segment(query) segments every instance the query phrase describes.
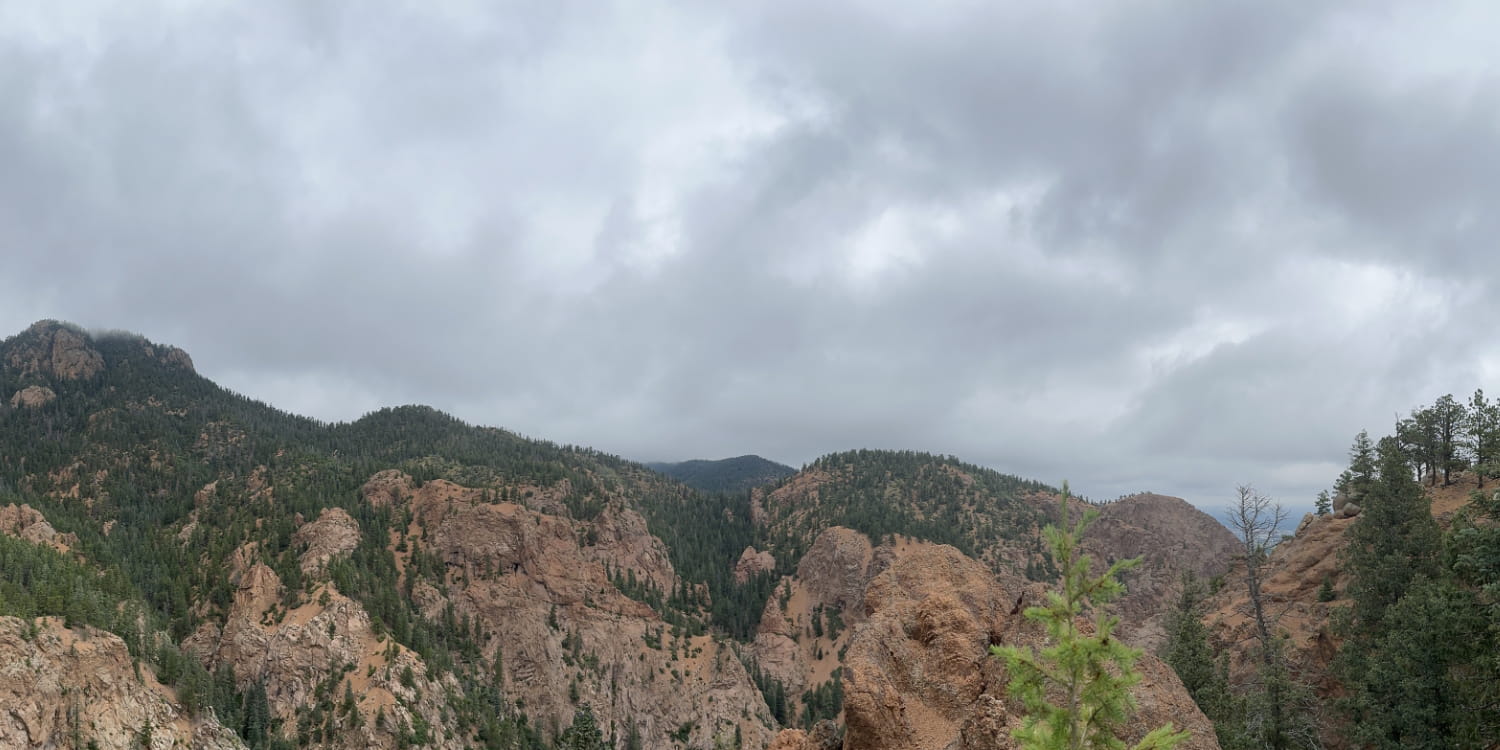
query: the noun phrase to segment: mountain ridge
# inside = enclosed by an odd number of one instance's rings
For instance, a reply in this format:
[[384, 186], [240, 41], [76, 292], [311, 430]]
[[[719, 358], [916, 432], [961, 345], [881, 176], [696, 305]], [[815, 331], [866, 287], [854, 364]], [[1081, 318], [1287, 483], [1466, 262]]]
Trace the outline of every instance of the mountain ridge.
[[[846, 667], [841, 649], [866, 624], [853, 593], [837, 603], [849, 625], [839, 650], [814, 635], [794, 590], [831, 557], [811, 547], [837, 519], [863, 526], [872, 549], [904, 539], [936, 549], [947, 537], [979, 550], [942, 524], [950, 515], [974, 531], [1006, 575], [1042, 570], [1031, 550], [1051, 497], [1045, 485], [929, 454], [874, 452], [831, 454], [773, 485], [743, 493], [704, 493], [617, 456], [474, 425], [426, 406], [378, 409], [351, 422], [322, 423], [231, 392], [197, 373], [186, 354], [137, 336], [91, 336], [74, 327], [44, 321], [0, 344], [0, 508], [11, 506], [34, 538], [65, 539], [64, 550], [27, 546], [19, 552], [43, 571], [65, 558], [110, 574], [117, 595], [138, 613], [128, 621], [90, 605], [47, 627], [61, 639], [81, 623], [116, 629], [136, 661], [154, 672], [181, 717], [209, 707], [248, 748], [462, 746], [545, 748], [589, 721], [626, 747], [765, 746], [776, 730], [843, 716], [837, 677]], [[811, 671], [778, 677], [758, 666], [757, 632], [773, 627], [776, 608], [802, 618], [808, 646], [830, 645]], [[41, 601], [21, 615], [66, 614], [64, 602]], [[905, 574], [920, 591], [920, 565]], [[737, 566], [758, 545], [753, 567]], [[858, 704], [850, 721], [870, 721]], [[712, 696], [711, 707], [682, 696]], [[981, 504], [999, 515], [976, 517]]]
[[716, 460], [694, 459], [677, 462], [646, 462], [645, 466], [701, 490], [709, 492], [738, 492], [778, 481], [796, 472], [795, 468], [752, 454]]

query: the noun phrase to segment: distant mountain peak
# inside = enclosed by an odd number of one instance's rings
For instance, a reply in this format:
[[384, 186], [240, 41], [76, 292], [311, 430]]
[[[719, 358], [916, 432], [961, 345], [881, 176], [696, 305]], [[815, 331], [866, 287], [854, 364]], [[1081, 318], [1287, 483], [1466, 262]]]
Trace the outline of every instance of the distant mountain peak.
[[735, 457], [716, 460], [697, 459], [673, 463], [669, 462], [646, 463], [647, 467], [697, 489], [710, 492], [737, 492], [776, 482], [797, 472], [793, 468], [753, 454], [748, 454]]

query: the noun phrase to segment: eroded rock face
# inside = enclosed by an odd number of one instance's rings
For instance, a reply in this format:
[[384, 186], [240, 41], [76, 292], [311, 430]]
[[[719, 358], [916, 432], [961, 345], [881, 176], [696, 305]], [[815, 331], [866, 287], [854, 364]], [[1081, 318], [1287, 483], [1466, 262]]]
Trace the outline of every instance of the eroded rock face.
[[168, 366], [182, 369], [192, 372], [196, 372], [191, 358], [186, 351], [174, 346], [145, 343], [144, 348], [147, 355]]
[[678, 582], [665, 545], [648, 531], [645, 519], [637, 511], [627, 508], [609, 506], [592, 522], [588, 540], [588, 550], [590, 557], [617, 570], [633, 570], [637, 579], [666, 592], [672, 591]]
[[77, 536], [71, 533], [63, 534], [57, 532], [40, 512], [25, 504], [17, 505], [11, 504], [0, 507], [0, 533], [20, 538], [33, 543], [52, 547], [60, 552], [65, 552], [78, 544]]
[[[1318, 593], [1326, 579], [1335, 592], [1341, 592], [1347, 580], [1339, 565], [1340, 554], [1347, 544], [1347, 529], [1358, 520], [1336, 514], [1316, 517], [1301, 527], [1295, 536], [1277, 546], [1263, 567], [1261, 589], [1268, 606], [1277, 613], [1276, 629], [1287, 636], [1288, 655], [1299, 669], [1326, 690], [1336, 689], [1327, 667], [1338, 649], [1329, 617], [1335, 608], [1348, 604], [1342, 597], [1326, 602], [1319, 601]], [[1256, 668], [1253, 648], [1255, 628], [1243, 563], [1238, 563], [1226, 574], [1224, 587], [1208, 601], [1204, 618], [1218, 643], [1234, 645], [1229, 649], [1231, 681], [1247, 680]]]
[[7, 364], [24, 375], [34, 374], [66, 380], [78, 380], [92, 377], [102, 370], [104, 363], [102, 355], [93, 347], [86, 334], [74, 328], [52, 321], [42, 321], [33, 325], [23, 334], [27, 340], [14, 346], [10, 352]]
[[335, 507], [324, 509], [317, 520], [303, 525], [293, 536], [293, 543], [305, 549], [298, 560], [303, 574], [314, 576], [321, 574], [332, 560], [348, 555], [357, 547], [360, 537], [359, 524], [344, 509]]
[[33, 409], [42, 407], [56, 399], [55, 392], [44, 386], [33, 385], [22, 389], [13, 394], [10, 400], [11, 407]]
[[404, 502], [411, 489], [411, 477], [400, 471], [392, 469], [379, 472], [371, 477], [361, 488], [361, 496], [374, 507], [389, 507]]
[[849, 642], [850, 630], [836, 631], [833, 624], [858, 622], [864, 618], [863, 595], [875, 556], [868, 538], [848, 528], [831, 526], [820, 534], [799, 563], [797, 575], [782, 578], [763, 610], [752, 652], [759, 668], [785, 686], [789, 695], [797, 695], [832, 678], [838, 667], [838, 654]]
[[649, 606], [624, 596], [609, 580], [604, 567], [635, 570], [637, 581], [676, 582], [663, 549], [634, 510], [608, 507], [591, 523], [537, 510], [556, 505], [544, 492], [534, 493], [535, 508], [495, 500], [496, 493], [433, 479], [417, 487], [404, 475], [383, 472], [366, 484], [364, 495], [369, 502], [402, 504], [412, 510], [413, 524], [391, 547], [421, 545], [424, 554], [435, 554], [447, 570], [443, 582], [417, 581], [412, 593], [429, 617], [444, 617], [450, 606], [455, 617], [475, 623], [485, 635], [485, 659], [500, 661], [505, 696], [523, 704], [534, 725], [567, 727], [578, 705], [588, 704], [607, 736], [612, 726], [621, 737], [634, 727], [648, 749], [679, 747], [668, 735], [691, 723], [687, 745], [709, 747], [740, 734], [746, 748], [762, 747], [772, 739], [770, 712], [732, 648], [707, 636], [672, 638], [671, 630]]
[[1099, 519], [1087, 530], [1082, 548], [1101, 562], [1139, 557], [1143, 562], [1127, 574], [1127, 594], [1110, 607], [1122, 618], [1119, 635], [1133, 645], [1153, 652], [1165, 638], [1164, 619], [1179, 591], [1182, 574], [1189, 572], [1204, 581], [1226, 572], [1238, 548], [1234, 536], [1215, 519], [1179, 498], [1146, 493], [1124, 498], [1101, 507]]
[[856, 531], [842, 527], [831, 527], [820, 534], [798, 564], [797, 577], [806, 587], [815, 605], [842, 609], [859, 600], [866, 581], [866, 571], [872, 559], [872, 547], [868, 538]]
[[776, 564], [775, 557], [768, 551], [758, 551], [752, 546], [747, 546], [734, 567], [734, 577], [737, 583], [743, 584], [757, 575], [774, 570]]
[[[948, 546], [900, 539], [870, 551], [858, 586], [857, 615], [843, 663], [845, 748], [865, 750], [970, 749], [1015, 747], [1009, 735], [1021, 722], [1022, 707], [1004, 692], [1009, 679], [1003, 664], [988, 655], [988, 646], [998, 643], [1044, 646], [1045, 633], [1020, 613], [1027, 602], [1038, 601], [1045, 588], [1016, 578], [998, 579], [987, 567]], [[1193, 739], [1184, 746], [1204, 750], [1218, 748], [1212, 728], [1170, 669], [1153, 657], [1144, 656], [1138, 665], [1143, 679], [1133, 692], [1141, 708], [1123, 734], [1132, 742], [1166, 721], [1193, 732]], [[786, 632], [788, 619], [774, 596], [762, 625], [762, 637]], [[783, 732], [777, 739], [777, 748], [812, 750], [816, 742], [799, 732]], [[844, 550], [832, 559], [852, 561], [858, 548], [842, 529], [825, 551]], [[847, 591], [848, 576], [824, 577], [805, 593]], [[853, 570], [842, 565], [826, 568], [819, 562], [813, 568]]]
[[60, 750], [83, 750], [91, 742], [102, 750], [135, 748], [143, 727], [150, 727], [153, 749], [188, 747], [206, 750], [239, 750], [245, 747], [236, 735], [209, 717], [192, 717], [180, 708], [172, 690], [157, 683], [149, 669], [142, 669], [138, 679], [124, 642], [115, 635], [88, 627], [65, 628], [58, 617], [29, 621], [0, 616], [0, 724], [0, 748], [56, 748]]
[[459, 688], [453, 677], [431, 678], [421, 658], [393, 641], [375, 636], [365, 609], [326, 583], [314, 589], [309, 599], [289, 611], [280, 607], [285, 592], [277, 573], [255, 559], [254, 549], [240, 548], [230, 562], [238, 577], [235, 598], [223, 628], [209, 622], [184, 641], [182, 646], [212, 669], [223, 663], [232, 666], [242, 688], [258, 683], [265, 688], [271, 713], [294, 727], [297, 710], [313, 703], [319, 684], [333, 683], [331, 695], [340, 696], [347, 690], [355, 695], [360, 727], [348, 716], [337, 717], [339, 727], [329, 748], [390, 748], [398, 745], [397, 730], [412, 726], [417, 715], [435, 729], [432, 747], [457, 750], [465, 745], [445, 712], [444, 695]]

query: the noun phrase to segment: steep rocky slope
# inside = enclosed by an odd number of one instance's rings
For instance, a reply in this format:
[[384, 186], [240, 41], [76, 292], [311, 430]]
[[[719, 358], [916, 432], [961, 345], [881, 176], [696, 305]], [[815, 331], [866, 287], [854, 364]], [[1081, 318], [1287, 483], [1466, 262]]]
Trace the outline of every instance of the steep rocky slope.
[[[769, 539], [785, 540], [775, 553], [800, 552], [828, 524], [844, 524], [875, 537], [896, 534], [951, 544], [986, 564], [996, 574], [1042, 580], [1050, 578], [1039, 530], [1057, 513], [1059, 495], [1052, 488], [945, 458], [921, 454], [863, 451], [827, 457], [775, 487], [753, 493], [752, 514]], [[1218, 521], [1179, 498], [1143, 493], [1098, 506], [1100, 517], [1085, 536], [1084, 549], [1102, 563], [1138, 556], [1143, 563], [1125, 576], [1129, 593], [1112, 607], [1122, 618], [1121, 637], [1152, 650], [1163, 640], [1162, 622], [1186, 571], [1205, 579], [1225, 573], [1235, 549], [1234, 536]]]
[[151, 749], [189, 747], [204, 750], [243, 750], [241, 739], [208, 716], [195, 717], [182, 710], [173, 691], [156, 682], [149, 670], [137, 670], [120, 637], [88, 626], [67, 629], [60, 618], [42, 618], [32, 621], [0, 616], [0, 747], [77, 750], [92, 746], [104, 750], [140, 748], [140, 739], [149, 738]]
[[[1340, 597], [1321, 602], [1319, 595], [1325, 580], [1334, 592], [1341, 592], [1345, 581], [1338, 559], [1346, 543], [1345, 532], [1358, 519], [1311, 515], [1302, 521], [1293, 537], [1279, 544], [1267, 561], [1261, 589], [1277, 631], [1288, 636], [1287, 646], [1295, 663], [1326, 690], [1334, 688], [1326, 670], [1337, 649], [1329, 618], [1335, 609], [1349, 603]], [[1243, 563], [1238, 563], [1224, 576], [1224, 585], [1207, 603], [1204, 621], [1211, 627], [1216, 642], [1230, 654], [1231, 681], [1243, 681], [1252, 668], [1255, 627], [1248, 596]]]
[[[616, 745], [645, 748], [765, 746], [782, 726], [848, 715], [851, 730], [889, 732], [913, 742], [956, 732], [985, 711], [972, 673], [954, 671], [957, 687], [899, 677], [908, 667], [930, 675], [960, 657], [982, 676], [992, 667], [983, 652], [1002, 608], [1008, 617], [1030, 574], [1045, 572], [1037, 534], [1057, 496], [1046, 486], [930, 455], [865, 452], [835, 455], [752, 497], [703, 494], [619, 458], [468, 425], [421, 406], [381, 410], [350, 424], [322, 425], [227, 392], [195, 373], [187, 354], [134, 336], [97, 336], [45, 321], [0, 345], [0, 532], [51, 547], [31, 574], [52, 575], [64, 562], [78, 569], [25, 606], [43, 614], [83, 614], [126, 637], [146, 679], [158, 674], [166, 712], [191, 723], [217, 714], [254, 748], [548, 747], [576, 720], [589, 715]], [[922, 611], [958, 628], [937, 657], [926, 643], [890, 642], [902, 660], [879, 662], [879, 642], [923, 629]], [[1143, 501], [1114, 511], [1120, 539], [1132, 540], [1178, 522]], [[886, 728], [871, 702], [876, 695], [942, 718], [938, 723]], [[83, 602], [64, 602], [70, 580], [108, 582]], [[1197, 550], [1184, 547], [1152, 569], [1165, 580], [1168, 564], [1195, 565]], [[21, 684], [17, 699], [48, 701], [40, 687]], [[809, 742], [838, 737], [837, 727], [817, 723]], [[1119, 557], [1116, 543], [1103, 539], [1098, 555]], [[926, 588], [952, 595], [923, 605]]]
[[0, 506], [0, 533], [12, 536], [38, 544], [44, 544], [64, 553], [79, 542], [75, 534], [59, 534], [40, 512], [25, 504]]
[[[1021, 719], [1020, 705], [1005, 694], [1005, 666], [988, 655], [988, 645], [1003, 643], [1042, 645], [1043, 632], [1019, 612], [1042, 595], [1041, 586], [1013, 577], [1001, 578], [952, 547], [899, 538], [878, 547], [849, 529], [833, 528], [820, 535], [780, 599], [769, 602], [755, 651], [763, 667], [795, 681], [793, 670], [803, 670], [802, 684], [813, 684], [829, 664], [808, 654], [845, 649], [842, 672], [846, 732], [842, 747], [878, 750], [902, 748], [1002, 748], [1011, 746], [1010, 733]], [[1133, 692], [1141, 709], [1127, 731], [1134, 739], [1167, 720], [1192, 731], [1191, 748], [1217, 748], [1212, 729], [1169, 668], [1147, 655], [1139, 663], [1144, 678]], [[809, 623], [819, 608], [839, 610], [849, 627], [835, 637], [815, 635]], [[789, 731], [777, 738], [777, 747], [810, 749], [824, 744], [816, 737]]]
[[472, 618], [484, 632], [485, 656], [503, 665], [505, 694], [526, 706], [534, 721], [567, 726], [577, 705], [589, 704], [601, 726], [620, 736], [637, 733], [648, 747], [666, 747], [665, 738], [674, 732], [690, 744], [707, 746], [738, 735], [748, 747], [758, 747], [770, 740], [772, 721], [746, 670], [728, 644], [707, 635], [676, 634], [649, 605], [626, 597], [611, 582], [606, 570], [629, 570], [635, 580], [656, 582], [669, 591], [677, 580], [660, 541], [647, 534], [641, 517], [629, 509], [607, 508], [590, 527], [567, 518], [539, 513], [517, 504], [487, 502], [485, 492], [437, 479], [416, 487], [409, 476], [384, 473], [365, 486], [366, 498], [411, 510], [412, 524], [393, 544], [421, 545], [444, 566], [439, 580], [418, 582], [413, 593], [429, 617]]
[[1146, 493], [1124, 497], [1101, 507], [1099, 519], [1087, 530], [1083, 549], [1102, 562], [1139, 557], [1142, 563], [1123, 577], [1128, 593], [1111, 607], [1121, 618], [1120, 636], [1133, 644], [1154, 651], [1164, 638], [1164, 617], [1179, 589], [1183, 574], [1190, 573], [1203, 581], [1225, 573], [1238, 547], [1235, 538], [1222, 524], [1180, 498]]
[[[1272, 631], [1285, 638], [1286, 652], [1295, 677], [1313, 688], [1321, 702], [1318, 708], [1326, 747], [1347, 747], [1343, 724], [1327, 700], [1345, 693], [1330, 667], [1342, 644], [1335, 623], [1338, 611], [1352, 604], [1344, 593], [1349, 580], [1343, 557], [1352, 527], [1366, 521], [1367, 514], [1350, 515], [1336, 511], [1325, 515], [1306, 514], [1292, 534], [1276, 546], [1263, 567], [1261, 589]], [[1238, 561], [1223, 578], [1223, 586], [1208, 599], [1202, 621], [1209, 627], [1213, 644], [1228, 657], [1230, 684], [1247, 685], [1255, 679], [1257, 664], [1256, 627], [1247, 590], [1245, 565]], [[1434, 517], [1444, 529], [1470, 504], [1470, 494], [1477, 488], [1473, 474], [1455, 475], [1452, 485], [1424, 487]]]

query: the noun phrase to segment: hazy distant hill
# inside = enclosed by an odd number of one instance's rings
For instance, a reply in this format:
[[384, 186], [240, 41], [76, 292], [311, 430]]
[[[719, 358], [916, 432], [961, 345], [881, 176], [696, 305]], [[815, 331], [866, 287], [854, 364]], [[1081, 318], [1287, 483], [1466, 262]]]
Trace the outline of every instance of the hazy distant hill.
[[754, 455], [745, 455], [737, 457], [718, 460], [692, 460], [675, 463], [647, 463], [648, 467], [697, 489], [710, 492], [736, 492], [776, 482], [795, 473], [797, 469]]

